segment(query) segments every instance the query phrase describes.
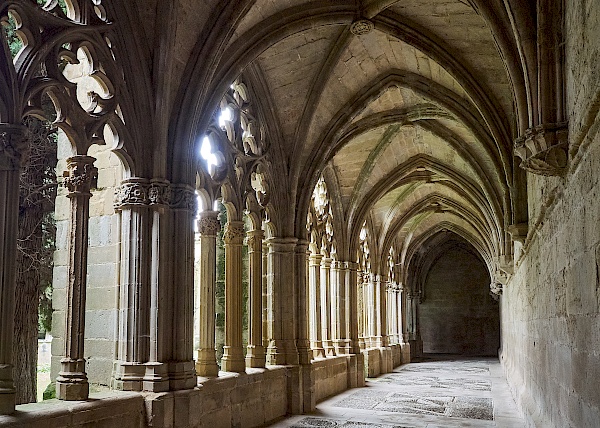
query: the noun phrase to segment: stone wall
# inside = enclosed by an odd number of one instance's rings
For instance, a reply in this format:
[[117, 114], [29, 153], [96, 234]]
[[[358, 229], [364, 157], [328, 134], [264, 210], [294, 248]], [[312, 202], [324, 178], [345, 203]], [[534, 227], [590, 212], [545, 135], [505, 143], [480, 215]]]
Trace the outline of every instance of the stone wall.
[[[98, 189], [93, 189], [90, 204], [89, 241], [86, 306], [85, 357], [87, 361], [87, 373], [90, 382], [103, 385], [109, 385], [114, 355], [117, 309], [119, 244], [120, 238], [119, 217], [115, 212], [113, 206], [114, 187], [121, 176], [121, 163], [117, 156], [106, 146], [93, 146], [88, 153], [96, 158], [95, 165], [98, 169]], [[65, 317], [68, 252], [68, 233], [70, 210], [70, 204], [65, 187], [59, 187], [56, 202], [55, 218], [57, 227], [56, 250], [54, 257], [53, 292], [53, 319], [52, 332], [53, 336], [52, 349], [51, 379], [55, 379], [60, 369], [60, 360], [64, 354], [64, 345]], [[62, 132], [59, 132], [57, 174], [60, 178], [66, 167], [66, 158], [71, 155], [70, 144]]]
[[431, 268], [426, 279], [423, 294], [423, 300], [419, 308], [420, 331], [423, 342], [423, 353], [440, 353], [485, 356], [497, 356], [500, 341], [499, 322], [499, 305], [491, 297], [489, 291], [490, 278], [487, 268], [481, 259], [461, 246], [456, 246], [439, 258]]
[[600, 286], [599, 270], [600, 262], [600, 188], [598, 183], [600, 178], [600, 119], [597, 115], [600, 107], [600, 38], [598, 32], [600, 21], [600, 2], [572, 0], [567, 2], [566, 28], [567, 36], [567, 99], [569, 115], [570, 163], [569, 170], [564, 178], [545, 178], [528, 175], [530, 217], [528, 241], [517, 252], [518, 258], [515, 274], [505, 288], [502, 298], [502, 362], [514, 395], [525, 414], [529, 426], [558, 427], [597, 427], [600, 416], [600, 320], [599, 312]]
[[67, 402], [54, 399], [38, 403], [18, 406], [18, 412], [12, 416], [0, 416], [0, 426], [7, 427], [36, 428], [42, 426], [57, 428], [86, 427], [109, 428], [141, 428], [148, 427], [156, 428], [241, 427], [239, 428], [260, 426], [285, 416], [288, 406], [287, 398], [288, 382], [287, 369], [281, 366], [267, 369], [249, 369], [247, 374], [228, 373], [218, 378], [206, 379], [200, 378], [201, 384], [196, 389], [162, 393], [135, 393], [114, 391], [92, 394], [89, 402]]

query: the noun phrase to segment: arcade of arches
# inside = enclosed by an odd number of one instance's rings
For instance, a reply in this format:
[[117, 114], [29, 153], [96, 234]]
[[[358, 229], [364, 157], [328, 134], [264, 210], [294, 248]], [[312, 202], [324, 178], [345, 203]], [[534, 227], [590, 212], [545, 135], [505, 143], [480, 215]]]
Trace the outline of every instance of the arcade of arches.
[[[600, 61], [600, 2], [589, 0], [235, 0], [129, 0], [0, 0], [0, 237], [0, 415], [0, 426], [110, 426], [135, 427], [260, 426], [288, 414], [309, 413], [321, 400], [430, 353], [498, 356], [515, 400], [530, 427], [593, 427], [600, 416], [600, 347], [600, 198]], [[28, 161], [29, 139], [24, 120], [30, 115], [49, 122], [58, 130], [58, 192], [56, 210], [51, 374], [58, 400], [16, 406], [12, 348], [14, 317], [19, 171]]]

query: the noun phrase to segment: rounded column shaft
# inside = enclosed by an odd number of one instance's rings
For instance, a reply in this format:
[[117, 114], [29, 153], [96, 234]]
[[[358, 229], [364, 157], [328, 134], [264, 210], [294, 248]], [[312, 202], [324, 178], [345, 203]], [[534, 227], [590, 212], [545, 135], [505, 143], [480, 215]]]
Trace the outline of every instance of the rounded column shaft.
[[219, 213], [215, 211], [203, 211], [198, 222], [198, 228], [200, 235], [200, 272], [199, 289], [200, 299], [199, 324], [199, 348], [197, 352], [196, 372], [198, 376], [217, 376], [219, 370], [216, 359], [215, 343], [216, 279], [216, 236], [221, 227], [217, 217]]
[[321, 314], [320, 310], [321, 306], [321, 295], [320, 274], [322, 255], [320, 254], [311, 254], [309, 257], [309, 295], [310, 305], [309, 310], [310, 332], [311, 347], [313, 352], [313, 358], [321, 358], [325, 357], [325, 352], [323, 348], [322, 339]]
[[263, 257], [262, 253], [264, 233], [261, 229], [247, 232], [247, 237], [249, 264], [249, 330], [247, 351], [246, 358], [246, 366], [260, 368], [265, 366], [266, 358], [265, 349], [262, 344], [263, 340], [262, 321], [262, 283], [263, 273], [262, 269]]
[[245, 372], [245, 366], [242, 339], [242, 290], [242, 249], [245, 232], [243, 222], [239, 221], [230, 221], [226, 224], [223, 237], [225, 250], [225, 337], [224, 352], [222, 360], [222, 368], [225, 371], [236, 372]]
[[65, 345], [65, 356], [61, 360], [61, 370], [58, 375], [56, 384], [57, 398], [64, 400], [84, 400], [88, 398], [89, 392], [89, 386], [85, 366], [84, 351], [87, 267], [88, 245], [89, 209], [90, 189], [96, 186], [98, 170], [93, 165], [95, 158], [82, 155], [67, 158], [67, 171], [65, 175], [65, 185], [69, 191], [68, 197], [71, 204], [71, 218], [69, 228], [69, 257], [66, 312]]

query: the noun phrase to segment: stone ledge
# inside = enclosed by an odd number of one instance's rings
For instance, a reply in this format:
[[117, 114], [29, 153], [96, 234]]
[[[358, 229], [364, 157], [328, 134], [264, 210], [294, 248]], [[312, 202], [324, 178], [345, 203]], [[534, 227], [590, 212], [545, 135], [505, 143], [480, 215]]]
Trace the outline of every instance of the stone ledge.
[[98, 427], [111, 427], [116, 423], [115, 418], [119, 420], [118, 424], [120, 428], [137, 427], [143, 426], [145, 417], [144, 412], [144, 398], [141, 394], [113, 391], [91, 394], [89, 401], [76, 401], [68, 402], [54, 399], [41, 402], [21, 405], [16, 406], [15, 414], [8, 416], [0, 416], [0, 427], [38, 427], [42, 426], [51, 427], [74, 427], [92, 423]]

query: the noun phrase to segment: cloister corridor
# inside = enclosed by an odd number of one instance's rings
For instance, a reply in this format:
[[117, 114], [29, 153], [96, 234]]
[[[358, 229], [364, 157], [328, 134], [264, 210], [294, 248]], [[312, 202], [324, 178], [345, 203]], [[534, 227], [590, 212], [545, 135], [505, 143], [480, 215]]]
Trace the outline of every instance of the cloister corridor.
[[[600, 427], [600, 169], [600, 0], [0, 0], [0, 428], [250, 428], [266, 426], [336, 426], [592, 428]], [[35, 366], [40, 338], [47, 338], [41, 370]]]
[[292, 416], [267, 426], [275, 428], [345, 427], [350, 428], [445, 428], [474, 427], [521, 428], [525, 426], [523, 419], [518, 411], [499, 363], [496, 358], [466, 358], [457, 356], [425, 354], [421, 362], [410, 363], [397, 368], [391, 373], [368, 379], [365, 387], [349, 390], [329, 398], [318, 404], [315, 411], [306, 415]]

